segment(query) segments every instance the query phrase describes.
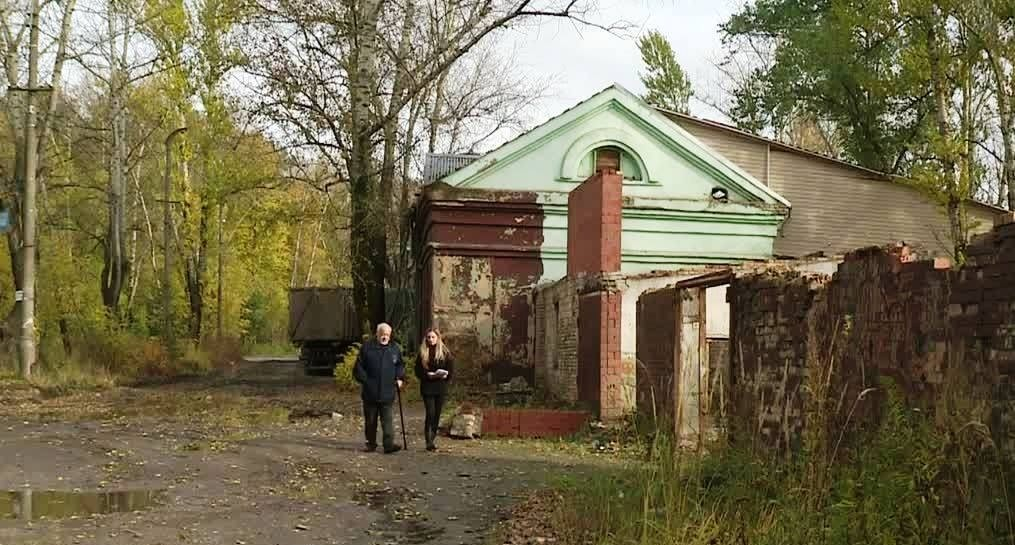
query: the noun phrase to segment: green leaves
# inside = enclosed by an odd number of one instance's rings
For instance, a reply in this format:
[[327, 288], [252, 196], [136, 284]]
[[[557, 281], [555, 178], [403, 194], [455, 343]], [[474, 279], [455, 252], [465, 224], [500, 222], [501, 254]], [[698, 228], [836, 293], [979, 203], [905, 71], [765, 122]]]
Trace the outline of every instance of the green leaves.
[[757, 67], [746, 83], [736, 90], [733, 118], [746, 120], [747, 128], [754, 130], [769, 126], [777, 129], [788, 126], [797, 115], [808, 114], [832, 121], [841, 132], [844, 151], [848, 158], [868, 168], [896, 174], [905, 168], [904, 159], [910, 143], [926, 119], [928, 107], [926, 78], [920, 78], [919, 66], [906, 61], [910, 38], [904, 27], [904, 15], [896, 3], [885, 0], [867, 2], [839, 1], [805, 2], [798, 0], [761, 0], [732, 17], [722, 28], [733, 55], [750, 48], [773, 51], [769, 63]]
[[651, 31], [639, 40], [639, 47], [645, 70], [640, 77], [648, 92], [643, 98], [650, 104], [676, 112], [687, 113], [688, 109], [688, 100], [692, 94], [691, 85], [684, 72], [677, 61], [671, 46], [667, 39], [659, 31]]

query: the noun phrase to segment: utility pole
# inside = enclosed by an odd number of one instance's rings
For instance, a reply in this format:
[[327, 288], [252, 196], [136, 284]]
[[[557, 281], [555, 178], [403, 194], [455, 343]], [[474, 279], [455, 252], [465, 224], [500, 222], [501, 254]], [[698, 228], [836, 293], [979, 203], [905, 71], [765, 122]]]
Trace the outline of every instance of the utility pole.
[[223, 319], [223, 253], [224, 249], [223, 238], [224, 216], [224, 207], [222, 202], [219, 202], [218, 207], [218, 271], [217, 294], [217, 335], [218, 339], [222, 339]]
[[36, 174], [38, 162], [38, 142], [36, 132], [36, 119], [35, 94], [38, 90], [39, 38], [39, 18], [40, 4], [39, 0], [32, 0], [30, 18], [30, 41], [28, 86], [26, 90], [25, 161], [23, 209], [23, 222], [22, 273], [22, 309], [19, 350], [22, 376], [28, 380], [31, 376], [32, 370], [37, 358], [35, 332], [35, 292], [36, 200]]
[[174, 130], [167, 137], [165, 141], [165, 167], [163, 185], [163, 201], [164, 219], [163, 246], [164, 258], [163, 281], [163, 333], [167, 351], [171, 359], [175, 359], [176, 355], [175, 336], [173, 326], [172, 309], [171, 272], [172, 255], [171, 248], [171, 206], [172, 202], [171, 185], [172, 144], [177, 136], [187, 131], [186, 126]]

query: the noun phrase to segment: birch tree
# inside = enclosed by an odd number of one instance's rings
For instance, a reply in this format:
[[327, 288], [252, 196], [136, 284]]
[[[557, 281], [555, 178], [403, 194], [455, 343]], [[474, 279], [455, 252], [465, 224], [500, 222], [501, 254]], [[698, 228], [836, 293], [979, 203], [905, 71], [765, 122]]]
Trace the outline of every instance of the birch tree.
[[[63, 68], [67, 58], [67, 47], [71, 37], [71, 26], [76, 0], [68, 0], [63, 2], [32, 0], [28, 2], [0, 2], [0, 12], [4, 70], [8, 91], [5, 104], [16, 149], [12, 179], [7, 179], [4, 193], [8, 196], [10, 213], [14, 221], [7, 235], [15, 289], [23, 294], [9, 314], [8, 331], [19, 335], [19, 357], [22, 376], [30, 377], [37, 357], [35, 311], [36, 253], [36, 193], [37, 183], [46, 163], [46, 146], [61, 92]], [[50, 43], [46, 43], [40, 26], [48, 23], [57, 23], [57, 30]], [[54, 49], [53, 55], [43, 58], [43, 49]], [[50, 83], [43, 88], [41, 79], [48, 75]], [[52, 64], [42, 66], [47, 60]]]

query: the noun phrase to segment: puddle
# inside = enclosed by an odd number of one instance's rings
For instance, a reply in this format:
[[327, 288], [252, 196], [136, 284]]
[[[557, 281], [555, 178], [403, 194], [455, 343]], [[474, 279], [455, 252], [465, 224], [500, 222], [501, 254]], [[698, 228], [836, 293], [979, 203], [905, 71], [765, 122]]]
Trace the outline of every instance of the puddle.
[[57, 519], [78, 516], [139, 511], [146, 509], [161, 501], [164, 491], [157, 490], [90, 492], [38, 491], [26, 489], [10, 491], [0, 491], [0, 519], [38, 520], [43, 519]]
[[382, 529], [371, 533], [376, 536], [388, 539], [395, 543], [422, 544], [430, 543], [440, 537], [446, 532], [445, 528], [424, 519], [419, 512], [415, 511], [411, 506], [412, 501], [423, 499], [422, 495], [407, 489], [384, 488], [372, 490], [362, 490], [354, 495], [354, 501], [362, 505], [366, 505], [372, 509], [384, 513], [385, 520], [376, 526]]

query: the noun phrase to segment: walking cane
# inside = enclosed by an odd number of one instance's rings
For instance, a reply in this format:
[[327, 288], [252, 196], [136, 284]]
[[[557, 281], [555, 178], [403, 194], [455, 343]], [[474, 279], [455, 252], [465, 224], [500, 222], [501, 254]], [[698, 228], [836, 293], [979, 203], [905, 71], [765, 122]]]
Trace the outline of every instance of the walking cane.
[[405, 427], [404, 422], [404, 415], [401, 397], [400, 392], [400, 388], [396, 385], [396, 394], [398, 399], [400, 416], [401, 428], [402, 433], [403, 437], [403, 449], [407, 451], [407, 444]]

